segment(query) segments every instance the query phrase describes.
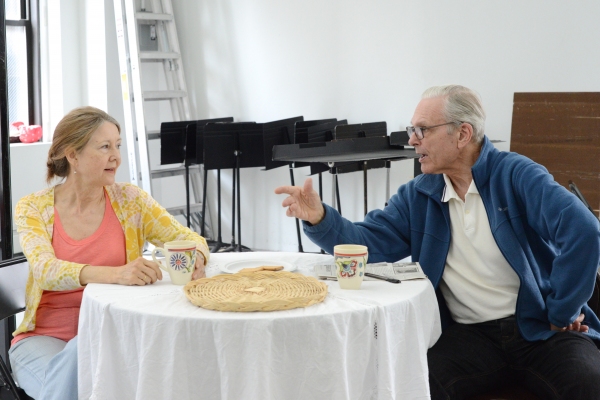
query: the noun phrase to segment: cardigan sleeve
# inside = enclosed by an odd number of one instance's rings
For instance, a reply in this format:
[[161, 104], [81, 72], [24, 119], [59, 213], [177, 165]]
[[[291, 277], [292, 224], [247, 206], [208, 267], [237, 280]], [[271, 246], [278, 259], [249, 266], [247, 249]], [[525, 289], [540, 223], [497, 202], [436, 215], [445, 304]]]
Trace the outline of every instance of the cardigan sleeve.
[[53, 227], [53, 203], [44, 197], [49, 197], [49, 195], [41, 196], [34, 194], [25, 197], [18, 202], [16, 207], [15, 218], [21, 246], [30, 266], [30, 273], [39, 288], [55, 291], [76, 289], [82, 287], [79, 280], [80, 270], [87, 265], [60, 260], [56, 258], [52, 244], [51, 234]]
[[146, 240], [156, 246], [161, 246], [166, 242], [176, 240], [190, 240], [197, 243], [197, 250], [203, 255], [205, 263], [208, 263], [210, 255], [206, 241], [202, 236], [179, 223], [172, 215], [146, 192], [140, 189], [138, 198], [141, 203], [142, 215], [141, 214], [143, 228], [146, 235]]

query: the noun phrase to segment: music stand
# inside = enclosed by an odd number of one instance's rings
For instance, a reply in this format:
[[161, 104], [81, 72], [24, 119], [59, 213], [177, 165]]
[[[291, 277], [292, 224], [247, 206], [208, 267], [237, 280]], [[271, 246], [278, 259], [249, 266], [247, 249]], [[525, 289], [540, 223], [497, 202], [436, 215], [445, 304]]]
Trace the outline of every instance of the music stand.
[[[214, 123], [206, 125], [204, 135], [204, 163], [205, 169], [233, 169], [232, 204], [232, 237], [231, 246], [219, 251], [238, 251], [251, 250], [241, 244], [240, 169], [250, 167], [259, 167], [264, 166], [263, 139], [263, 125], [252, 122], [240, 122], [236, 123]], [[236, 244], [235, 236], [236, 214], [236, 202], [237, 204], [237, 217], [238, 239]]]
[[189, 187], [189, 166], [196, 163], [196, 158], [195, 149], [191, 148], [189, 144], [195, 140], [194, 133], [197, 125], [197, 121], [176, 121], [174, 122], [165, 122], [161, 123], [160, 137], [161, 141], [161, 156], [160, 161], [161, 165], [179, 163], [183, 163], [185, 168], [186, 212], [186, 219], [187, 227], [190, 228], [190, 210]]
[[303, 117], [301, 116], [280, 120], [270, 122], [262, 123], [263, 129], [263, 149], [265, 170], [269, 170], [289, 164], [287, 162], [275, 161], [272, 157], [273, 146], [277, 145], [292, 144], [294, 140], [294, 134], [295, 126], [303, 121]]
[[[183, 162], [185, 170], [185, 180], [186, 202], [186, 217], [187, 227], [190, 228], [190, 218], [191, 214], [190, 209], [189, 181], [189, 168], [191, 164], [196, 162], [195, 146], [192, 145], [195, 140], [197, 126], [197, 122], [186, 125], [185, 136], [185, 157]], [[203, 227], [205, 218], [203, 212], [202, 219], [202, 223], [201, 227]]]
[[[343, 140], [366, 138], [387, 137], [387, 126], [386, 122], [374, 122], [372, 123], [342, 125], [336, 126], [333, 133], [333, 141]], [[368, 177], [367, 173], [368, 169], [381, 168], [386, 167], [385, 160], [367, 160], [361, 161], [357, 164], [353, 163], [336, 166], [330, 165], [330, 172], [336, 176], [336, 192], [339, 200], [339, 189], [337, 183], [337, 175], [341, 173], [354, 172], [352, 171], [363, 170], [363, 194], [364, 214], [367, 215], [367, 205]]]
[[[227, 117], [225, 118], [219, 118], [188, 121], [163, 122], [161, 125], [161, 165], [177, 163], [183, 163], [185, 170], [187, 225], [189, 229], [190, 226], [190, 219], [191, 215], [189, 193], [189, 166], [203, 163], [203, 138], [204, 128], [208, 123], [223, 122], [233, 122], [233, 117]], [[205, 168], [204, 174], [202, 208], [201, 235], [205, 237], [205, 224], [207, 179], [207, 172]], [[221, 240], [220, 217], [220, 213], [218, 216], [218, 237], [216, 241], [216, 246], [219, 247], [224, 245]], [[220, 193], [219, 191], [218, 207], [220, 210]], [[220, 178], [220, 170], [217, 177]], [[218, 184], [220, 187], [220, 180]]]
[[313, 163], [318, 162], [328, 165], [331, 173], [338, 173], [365, 170], [365, 160], [367, 170], [371, 164], [376, 167], [384, 167], [386, 160], [392, 160], [418, 157], [413, 149], [404, 149], [404, 145], [398, 144], [392, 147], [389, 136], [370, 135], [367, 131], [361, 138], [349, 138], [321, 143], [275, 146], [274, 151], [274, 159], [280, 161], [309, 162]]
[[[264, 154], [265, 170], [276, 168], [287, 164], [291, 179], [292, 185], [294, 185], [293, 167], [294, 167], [293, 163], [290, 163], [274, 161], [272, 155], [272, 150], [275, 145], [292, 144], [294, 141], [295, 130], [297, 125], [303, 122], [303, 117], [299, 116], [282, 120], [265, 123], [263, 123], [263, 144]], [[298, 241], [298, 251], [303, 253], [300, 231], [299, 221], [296, 218], [296, 229]]]
[[[332, 134], [331, 132], [336, 124], [346, 123], [346, 121], [338, 121], [334, 117], [329, 119], [303, 121], [299, 121], [295, 123], [292, 143], [296, 144], [303, 143], [309, 143], [309, 137], [311, 142], [316, 142], [320, 140], [331, 140]], [[313, 172], [318, 174], [318, 189], [319, 195], [322, 199], [322, 172], [327, 170], [326, 168], [322, 171], [315, 171], [322, 165], [300, 162], [289, 162], [289, 169], [291, 185], [295, 187], [295, 182], [293, 169], [307, 166], [311, 166], [311, 176]], [[298, 218], [295, 218], [296, 229], [297, 235], [299, 252], [303, 252], [300, 224]], [[321, 248], [321, 253], [325, 252]]]

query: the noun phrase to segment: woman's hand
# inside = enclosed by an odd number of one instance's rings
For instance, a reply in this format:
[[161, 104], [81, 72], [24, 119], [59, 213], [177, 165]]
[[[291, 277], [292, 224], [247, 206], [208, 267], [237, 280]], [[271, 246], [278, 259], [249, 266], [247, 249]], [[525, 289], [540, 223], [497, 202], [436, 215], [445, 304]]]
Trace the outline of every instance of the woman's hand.
[[115, 283], [125, 285], [139, 285], [141, 286], [154, 283], [158, 280], [162, 280], [162, 273], [157, 263], [153, 261], [147, 260], [142, 257], [140, 257], [123, 266], [115, 268], [116, 272]]
[[154, 283], [158, 280], [162, 280], [162, 273], [159, 267], [155, 262], [140, 257], [121, 267], [105, 266], [95, 266], [87, 265], [82, 268], [79, 276], [81, 285], [84, 286], [90, 283], [109, 283], [125, 285], [137, 285], [141, 286]]
[[192, 275], [192, 280], [200, 279], [205, 277], [205, 262], [203, 254], [201, 252], [197, 251], [195, 266], [195, 269]]

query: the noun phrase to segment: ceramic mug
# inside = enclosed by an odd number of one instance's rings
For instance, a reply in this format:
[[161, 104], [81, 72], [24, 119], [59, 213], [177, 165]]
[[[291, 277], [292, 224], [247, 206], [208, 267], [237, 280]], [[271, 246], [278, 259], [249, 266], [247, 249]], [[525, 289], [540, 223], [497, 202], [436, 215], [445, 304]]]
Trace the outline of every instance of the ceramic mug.
[[[169, 273], [172, 283], [179, 285], [184, 285], [191, 281], [192, 273], [194, 272], [197, 253], [196, 250], [196, 242], [188, 240], [181, 240], [177, 241], [172, 241], [164, 243], [164, 248], [156, 247], [152, 252], [152, 259], [158, 264], [160, 268]], [[162, 253], [165, 257], [166, 264], [157, 259], [155, 255], [158, 252]]]
[[366, 246], [360, 245], [345, 244], [334, 246], [334, 258], [335, 260], [337, 279], [341, 289], [360, 289], [363, 280], [368, 257], [368, 250]]

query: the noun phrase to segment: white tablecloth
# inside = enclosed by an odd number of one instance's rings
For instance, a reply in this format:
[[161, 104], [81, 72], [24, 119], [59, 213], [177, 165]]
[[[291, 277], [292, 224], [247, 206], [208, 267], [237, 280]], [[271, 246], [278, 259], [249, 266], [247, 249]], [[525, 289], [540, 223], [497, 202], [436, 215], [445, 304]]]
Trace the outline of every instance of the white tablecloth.
[[[408, 281], [398, 284], [379, 281], [365, 281], [359, 291], [341, 290], [336, 281], [327, 281], [329, 292], [325, 302], [306, 308], [273, 312], [239, 313], [206, 310], [192, 305], [183, 294], [182, 287], [171, 284], [167, 273], [161, 282], [143, 287], [91, 284], [85, 289], [80, 313], [78, 343], [79, 393], [82, 399], [221, 399], [225, 400], [268, 399], [429, 399], [426, 353], [442, 333], [434, 289], [428, 280]], [[219, 266], [231, 261], [253, 258], [286, 261], [298, 265], [300, 273], [312, 274], [312, 265], [333, 261], [331, 256], [301, 253], [263, 253], [214, 253], [207, 269], [208, 277], [219, 273]]]

